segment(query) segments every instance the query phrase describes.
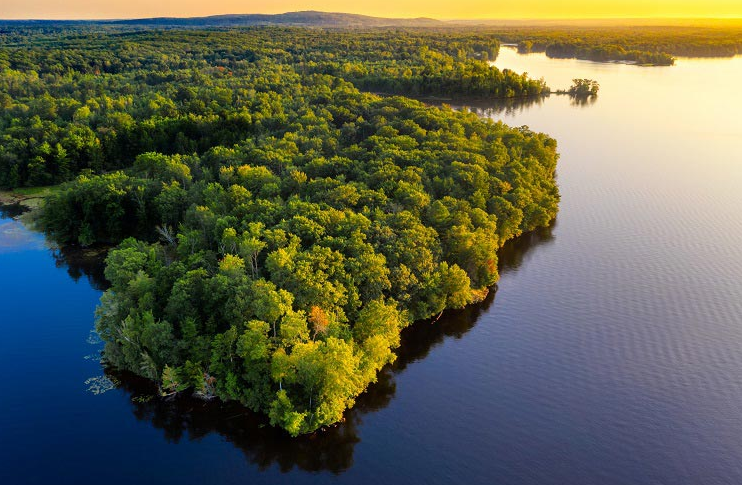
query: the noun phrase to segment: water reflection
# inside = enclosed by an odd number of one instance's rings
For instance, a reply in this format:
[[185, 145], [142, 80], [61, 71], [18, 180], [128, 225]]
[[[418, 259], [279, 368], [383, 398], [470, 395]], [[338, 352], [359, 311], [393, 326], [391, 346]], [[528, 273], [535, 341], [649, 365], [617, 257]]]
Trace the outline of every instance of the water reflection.
[[465, 97], [441, 99], [431, 98], [415, 98], [424, 103], [433, 106], [449, 106], [455, 110], [459, 110], [465, 108], [481, 116], [485, 117], [498, 116], [504, 114], [511, 116], [520, 113], [533, 106], [541, 106], [550, 95], [549, 94], [541, 96], [522, 97], [516, 98], [495, 98], [491, 99], [481, 98], [469, 98]]
[[[550, 95], [545, 96], [482, 100], [457, 99], [445, 102], [455, 109], [459, 109], [466, 108], [480, 116], [491, 118], [500, 118], [504, 116], [512, 117], [523, 113], [536, 106], [541, 106]], [[554, 96], [569, 96], [571, 106], [585, 108], [592, 106], [597, 102], [599, 96], [573, 96], [565, 94], [554, 94]], [[441, 105], [441, 103], [429, 103]]]
[[17, 218], [28, 210], [22, 205], [18, 203], [10, 204], [4, 204], [0, 203], [0, 219], [11, 218], [15, 219]]
[[69, 275], [76, 283], [81, 277], [85, 276], [94, 289], [102, 291], [106, 290], [110, 285], [104, 276], [105, 262], [105, 257], [109, 248], [105, 247], [84, 248], [78, 247], [66, 247], [62, 248], [52, 248], [51, 252], [57, 268], [66, 268]]
[[583, 108], [588, 107], [596, 103], [598, 97], [597, 95], [589, 96], [584, 96], [570, 95], [570, 104], [571, 106]]
[[378, 406], [386, 406], [394, 393], [394, 386], [388, 380], [389, 374], [385, 373], [367, 394], [359, 399], [357, 408], [346, 414], [345, 422], [315, 434], [292, 439], [282, 430], [270, 426], [265, 415], [250, 412], [238, 404], [220, 402], [216, 400], [207, 402], [193, 398], [181, 397], [169, 401], [155, 398], [148, 400], [155, 390], [150, 382], [128, 373], [113, 373], [114, 377], [121, 383], [121, 388], [132, 396], [132, 412], [138, 420], [148, 422], [154, 427], [161, 430], [167, 441], [177, 443], [184, 439], [197, 440], [216, 432], [242, 451], [249, 462], [263, 470], [275, 465], [284, 473], [295, 468], [311, 472], [326, 471], [338, 474], [349, 468], [353, 463], [353, 451], [355, 444], [359, 441], [357, 427], [364, 412], [373, 411]]
[[45, 242], [43, 237], [28, 230], [19, 219], [22, 214], [26, 212], [26, 208], [19, 204], [0, 204], [0, 254], [5, 253], [12, 253], [30, 250], [40, 250], [45, 248]]
[[453, 102], [452, 106], [456, 108], [466, 107], [476, 114], [485, 117], [489, 117], [505, 115], [511, 116], [520, 113], [529, 108], [542, 105], [549, 95], [541, 96], [517, 98], [494, 99], [488, 100], [458, 100]]
[[[71, 247], [60, 248], [53, 245], [49, 249], [54, 260], [56, 268], [66, 268], [69, 276], [76, 282], [85, 275], [92, 288], [103, 291], [109, 287], [104, 275], [105, 257], [109, 248], [100, 246], [91, 248]], [[30, 209], [20, 204], [0, 204], [0, 219], [11, 219], [2, 225], [0, 232], [0, 250], [15, 250], [36, 248], [40, 249], [49, 247], [40, 233], [36, 230], [29, 229], [19, 218]]]
[[[211, 402], [185, 397], [169, 400], [155, 398], [156, 390], [151, 382], [131, 374], [110, 371], [109, 375], [121, 383], [121, 387], [131, 398], [132, 412], [138, 420], [147, 422], [161, 430], [168, 441], [176, 443], [184, 439], [198, 440], [212, 433], [217, 433], [241, 450], [249, 462], [263, 470], [275, 465], [282, 472], [298, 469], [312, 472], [327, 471], [338, 475], [353, 466], [354, 446], [360, 441], [358, 430], [365, 416], [388, 406], [396, 392], [395, 376], [405, 370], [410, 364], [425, 358], [432, 349], [449, 338], [461, 338], [475, 326], [481, 314], [487, 311], [495, 300], [496, 287], [484, 301], [461, 310], [446, 312], [435, 324], [428, 321], [416, 323], [403, 331], [395, 363], [382, 370], [376, 383], [357, 399], [356, 406], [345, 413], [344, 421], [314, 434], [292, 439], [283, 431], [270, 426], [265, 416], [253, 413], [234, 403]], [[553, 241], [553, 225], [525, 235], [507, 244], [500, 252], [500, 271], [504, 275], [520, 266], [529, 251], [536, 247]]]
[[542, 227], [525, 234], [514, 240], [508, 242], [498, 251], [498, 270], [501, 276], [504, 276], [519, 269], [532, 249], [537, 246], [543, 246], [553, 243], [555, 240], [554, 232], [558, 224], [558, 219], [554, 219], [548, 227]]

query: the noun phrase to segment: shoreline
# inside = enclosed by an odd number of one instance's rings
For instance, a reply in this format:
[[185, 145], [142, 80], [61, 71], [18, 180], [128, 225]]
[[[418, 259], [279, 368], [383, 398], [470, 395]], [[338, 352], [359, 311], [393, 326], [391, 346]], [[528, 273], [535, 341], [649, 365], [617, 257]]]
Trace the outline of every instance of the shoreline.
[[[211, 409], [229, 408], [233, 411], [240, 411], [240, 415], [250, 416], [276, 432], [283, 432], [283, 428], [267, 425], [265, 413], [252, 411], [247, 407], [236, 401], [223, 399], [216, 396], [203, 397], [188, 390], [168, 395], [162, 395], [156, 381], [138, 375], [126, 370], [110, 366], [102, 359], [101, 364], [104, 375], [114, 377], [118, 382], [115, 388], [121, 388], [129, 392], [132, 403], [150, 402], [177, 406], [199, 403]], [[496, 294], [500, 283], [499, 279], [493, 286], [472, 290], [474, 298], [472, 302], [460, 309], [447, 309], [437, 315], [414, 321], [408, 326], [402, 329], [400, 333], [409, 333], [427, 326], [436, 326], [440, 319], [446, 320], [478, 309]], [[75, 246], [58, 246], [58, 250], [65, 255], [64, 259], [78, 267], [99, 264], [104, 260], [110, 246], [100, 246], [88, 248], [82, 248]], [[355, 405], [344, 410], [343, 420], [323, 426], [311, 432], [289, 438], [292, 440], [322, 435], [333, 429], [338, 428], [356, 409]], [[507, 241], [497, 251], [499, 261], [503, 256], [502, 252], [519, 241], [526, 243], [536, 234], [553, 225], [553, 219], [548, 226], [538, 228], [521, 234]], [[10, 205], [4, 202], [12, 201], [19, 206], [27, 199], [3, 192], [0, 195], [0, 205]], [[12, 217], [30, 230], [37, 231], [29, 222], [19, 217]], [[409, 352], [409, 348], [403, 348], [404, 342], [394, 350], [396, 356]], [[357, 398], [361, 398], [370, 391], [367, 387]], [[34, 213], [35, 209], [26, 209], [24, 215]], [[394, 363], [385, 365], [386, 369], [394, 369]], [[47, 243], [55, 244], [44, 236]], [[30, 198], [38, 201], [39, 196]], [[86, 275], [90, 276], [87, 271], [82, 270]], [[107, 288], [99, 288], [103, 291]]]
[[56, 190], [58, 186], [45, 186], [43, 187], [19, 188], [8, 190], [0, 190], [0, 207], [4, 208], [17, 215], [10, 216], [14, 219], [22, 221], [29, 229], [34, 229], [34, 218], [44, 199], [50, 195]]

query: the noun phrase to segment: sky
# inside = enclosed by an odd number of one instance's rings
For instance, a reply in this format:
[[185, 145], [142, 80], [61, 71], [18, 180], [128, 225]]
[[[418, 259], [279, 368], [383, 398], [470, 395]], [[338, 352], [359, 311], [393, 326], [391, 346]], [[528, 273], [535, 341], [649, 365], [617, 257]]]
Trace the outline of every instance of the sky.
[[486, 0], [377, 0], [371, 2], [349, 2], [345, 0], [175, 0], [0, 0], [0, 19], [77, 19], [132, 18], [167, 16], [187, 17], [231, 13], [279, 13], [302, 10], [313, 10], [356, 13], [384, 17], [431, 17], [441, 19], [486, 19], [563, 18], [629, 18], [648, 17], [737, 18], [742, 17], [742, 0], [520, 0], [513, 2]]

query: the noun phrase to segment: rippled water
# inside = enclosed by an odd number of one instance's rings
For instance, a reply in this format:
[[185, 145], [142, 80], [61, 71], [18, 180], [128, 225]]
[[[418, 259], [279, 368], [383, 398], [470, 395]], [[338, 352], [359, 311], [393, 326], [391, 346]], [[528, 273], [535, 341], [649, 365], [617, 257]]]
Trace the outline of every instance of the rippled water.
[[478, 307], [445, 315], [437, 324], [417, 324], [405, 332], [397, 364], [385, 372], [341, 425], [315, 437], [292, 440], [266, 426], [264, 420], [232, 407], [185, 401], [166, 403], [147, 401], [148, 387], [129, 376], [104, 376], [96, 357], [100, 346], [90, 334], [101, 285], [99, 268], [84, 265], [72, 255], [48, 249], [41, 238], [10, 219], [0, 220], [0, 367], [7, 373], [0, 405], [0, 483], [293, 483], [672, 484], [742, 484], [742, 105], [742, 60], [680, 60], [675, 67], [655, 68], [549, 59], [537, 54], [520, 56], [505, 48], [496, 64], [542, 77], [554, 88], [567, 88], [574, 77], [598, 79], [602, 90], [594, 103], [576, 104], [566, 97], [552, 96], [539, 102], [475, 107], [483, 114], [552, 134], [559, 142], [562, 204], [556, 225], [512, 243], [501, 253], [502, 277], [497, 293]]

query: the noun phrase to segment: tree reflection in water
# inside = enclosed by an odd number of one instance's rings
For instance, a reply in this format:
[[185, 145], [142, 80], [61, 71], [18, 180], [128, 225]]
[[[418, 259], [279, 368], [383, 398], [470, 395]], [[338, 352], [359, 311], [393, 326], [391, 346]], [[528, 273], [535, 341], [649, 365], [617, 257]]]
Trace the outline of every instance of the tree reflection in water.
[[[550, 95], [542, 96], [485, 100], [465, 100], [463, 99], [446, 101], [452, 108], [460, 110], [466, 108], [480, 116], [497, 119], [504, 116], [513, 116], [521, 113], [535, 106], [540, 106]], [[570, 101], [570, 105], [575, 107], [586, 108], [591, 106], [598, 101], [598, 95], [594, 96], [568, 96]], [[567, 96], [564, 92], [554, 95], [562, 95]], [[442, 104], [432, 102], [429, 104]]]
[[455, 110], [467, 109], [476, 114], [482, 117], [491, 118], [503, 115], [511, 116], [523, 112], [529, 107], [541, 105], [550, 95], [545, 95], [510, 98], [496, 98], [492, 99], [476, 98], [455, 98], [447, 99], [425, 98], [415, 98], [422, 102], [432, 106], [449, 106]]
[[28, 210], [19, 203], [7, 204], [0, 203], [0, 219], [11, 218], [15, 219], [20, 216]]
[[110, 286], [104, 275], [105, 263], [105, 258], [108, 248], [104, 247], [85, 248], [77, 247], [69, 247], [59, 248], [55, 247], [50, 250], [53, 257], [57, 268], [66, 268], [69, 275], [74, 281], [78, 281], [82, 276], [86, 276], [90, 284], [95, 289], [104, 291]]
[[[410, 364], [425, 358], [432, 349], [450, 337], [461, 338], [476, 324], [481, 314], [487, 311], [494, 301], [496, 287], [484, 301], [461, 310], [446, 312], [437, 322], [421, 321], [402, 331], [402, 344], [397, 351], [397, 361], [382, 370], [376, 383], [357, 399], [356, 406], [346, 412], [343, 422], [306, 436], [291, 438], [283, 431], [270, 426], [265, 416], [253, 413], [234, 403], [223, 403], [216, 400], [208, 402], [183, 396], [172, 400], [158, 399], [153, 383], [132, 374], [109, 371], [132, 400], [132, 412], [138, 420], [147, 422], [162, 430], [167, 441], [198, 440], [212, 433], [217, 433], [243, 451], [247, 460], [263, 470], [275, 465], [284, 473], [295, 468], [309, 472], [328, 471], [338, 475], [352, 466], [354, 447], [360, 441], [358, 431], [364, 416], [386, 407], [394, 397], [396, 390], [395, 375], [401, 372]], [[529, 233], [505, 245], [499, 252], [500, 271], [503, 276], [519, 268], [530, 250], [553, 240], [552, 226]], [[87, 267], [69, 265], [72, 270], [85, 272]], [[75, 261], [67, 256], [66, 264]]]
[[593, 105], [597, 101], [598, 97], [597, 95], [586, 96], [580, 95], [570, 95], [570, 105], [576, 107], [584, 108]]
[[489, 118], [498, 117], [503, 115], [510, 116], [520, 113], [531, 107], [541, 105], [548, 96], [537, 96], [518, 98], [510, 98], [490, 100], [479, 100], [468, 102], [455, 102], [451, 106], [458, 109], [465, 107], [469, 109], [480, 116]]

